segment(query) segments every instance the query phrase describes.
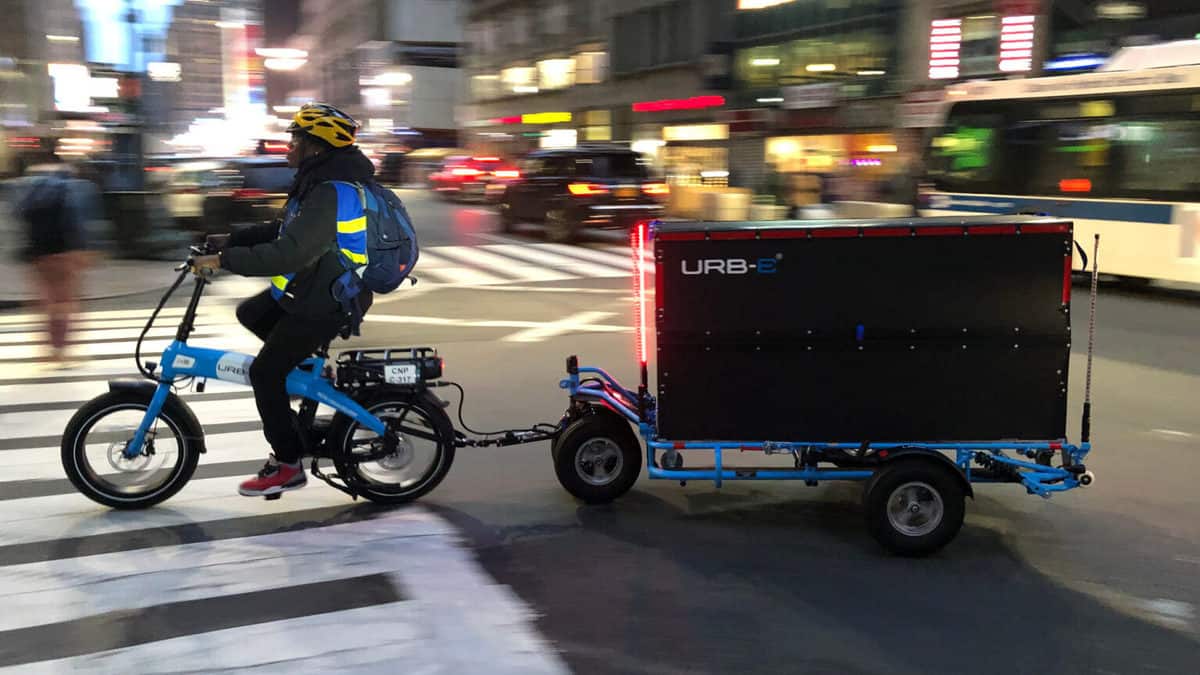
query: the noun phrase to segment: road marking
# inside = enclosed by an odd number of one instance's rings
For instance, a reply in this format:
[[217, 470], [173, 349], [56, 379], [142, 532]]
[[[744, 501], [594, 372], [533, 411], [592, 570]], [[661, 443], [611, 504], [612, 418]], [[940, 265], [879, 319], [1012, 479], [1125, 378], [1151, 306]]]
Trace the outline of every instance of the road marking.
[[613, 249], [606, 250], [596, 249], [580, 246], [573, 246], [562, 244], [543, 244], [541, 248], [564, 255], [577, 258], [585, 258], [609, 267], [614, 267], [631, 274], [632, 268], [632, 255], [626, 251], [623, 255], [615, 252], [609, 252]]
[[520, 328], [524, 330], [503, 339], [510, 341], [538, 341], [522, 339], [512, 340], [512, 336], [528, 332], [532, 335], [539, 335], [538, 330], [554, 325], [564, 324], [566, 328], [551, 330], [538, 340], [567, 332], [627, 332], [633, 330], [627, 326], [599, 324], [592, 323], [596, 320], [616, 315], [610, 312], [585, 312], [575, 317], [584, 317], [585, 320], [573, 320], [573, 316], [558, 322], [550, 323], [543, 321], [472, 319], [403, 315], [386, 315], [376, 316], [368, 315], [367, 320], [386, 323], [483, 328]]
[[423, 250], [420, 255], [417, 265], [413, 273], [419, 277], [424, 274], [432, 275], [435, 279], [447, 284], [470, 285], [488, 285], [508, 283], [509, 280], [466, 266], [458, 265], [447, 259]]
[[510, 256], [503, 256], [491, 251], [492, 247], [443, 247], [439, 249], [439, 254], [512, 277], [519, 281], [527, 282], [557, 281], [580, 276], [579, 274], [565, 274], [559, 271], [549, 270], [544, 267], [530, 265], [523, 261]]
[[1196, 557], [1186, 556], [1175, 556], [1174, 560], [1179, 562], [1183, 562], [1193, 564], [1200, 565], [1200, 558]]
[[1155, 428], [1150, 431], [1153, 433], [1168, 436], [1183, 438], [1190, 438], [1194, 436], [1192, 433], [1176, 430]]
[[505, 255], [522, 258], [544, 265], [571, 272], [575, 277], [629, 277], [629, 270], [609, 265], [602, 265], [577, 257], [564, 255], [538, 248], [516, 245], [490, 245], [485, 248], [506, 254]]
[[[20, 664], [0, 672], [184, 672], [257, 669], [323, 672], [331, 670], [390, 672], [401, 659], [447, 673], [559, 674], [568, 672], [558, 653], [534, 630], [532, 610], [507, 587], [499, 584], [483, 571], [450, 523], [420, 507], [408, 507], [373, 519], [291, 531], [6, 566], [0, 582], [0, 596], [12, 610], [0, 615], [0, 629], [34, 631], [34, 643], [46, 640], [56, 621], [104, 621], [107, 613], [126, 618], [148, 610], [168, 618], [194, 603], [274, 589], [286, 594], [289, 588], [313, 582], [350, 580], [380, 572], [397, 591], [375, 605], [318, 614], [292, 616], [276, 620], [187, 634], [187, 625], [165, 625], [142, 636], [118, 635], [119, 648], [38, 662], [39, 654], [9, 650], [8, 658]], [[64, 653], [77, 653], [107, 639], [67, 630]], [[262, 500], [244, 500], [270, 512]]]
[[594, 322], [614, 316], [613, 312], [586, 311], [578, 313], [557, 321], [540, 323], [539, 325], [505, 336], [502, 340], [508, 342], [536, 342], [574, 332], [596, 332], [598, 328], [603, 332], [611, 332], [616, 329], [622, 332], [632, 330], [626, 327], [598, 326]]

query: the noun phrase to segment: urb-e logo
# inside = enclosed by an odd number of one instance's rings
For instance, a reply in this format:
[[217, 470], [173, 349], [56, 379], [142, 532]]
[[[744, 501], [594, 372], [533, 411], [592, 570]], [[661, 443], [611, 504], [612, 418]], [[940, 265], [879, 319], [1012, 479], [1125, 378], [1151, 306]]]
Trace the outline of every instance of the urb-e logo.
[[716, 274], [722, 275], [771, 274], [777, 273], [781, 254], [773, 258], [761, 258], [754, 260], [735, 258], [700, 259], [692, 261], [682, 260], [681, 265], [682, 274], [690, 276]]

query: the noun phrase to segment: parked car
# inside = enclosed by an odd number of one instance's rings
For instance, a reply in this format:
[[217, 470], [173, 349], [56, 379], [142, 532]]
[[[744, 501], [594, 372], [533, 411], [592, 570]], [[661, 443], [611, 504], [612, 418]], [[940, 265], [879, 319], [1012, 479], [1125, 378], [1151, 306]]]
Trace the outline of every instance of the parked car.
[[498, 157], [486, 157], [452, 156], [445, 159], [441, 169], [430, 176], [431, 185], [438, 195], [445, 199], [486, 201], [491, 200], [501, 193], [506, 183], [519, 178], [520, 174], [515, 167]]
[[182, 164], [175, 167], [167, 184], [166, 202], [170, 213], [181, 228], [201, 235], [228, 232], [234, 225], [268, 222], [277, 216], [285, 201], [294, 176], [294, 170], [287, 166], [286, 157], [269, 155]]
[[574, 241], [582, 228], [627, 229], [638, 221], [660, 216], [664, 208], [663, 202], [670, 193], [665, 183], [652, 177], [643, 156], [629, 149], [618, 146], [582, 146], [580, 147], [537, 151], [528, 155], [521, 166], [520, 177], [509, 184], [499, 200], [500, 220], [504, 231], [523, 221], [544, 222], [548, 239], [558, 242]]

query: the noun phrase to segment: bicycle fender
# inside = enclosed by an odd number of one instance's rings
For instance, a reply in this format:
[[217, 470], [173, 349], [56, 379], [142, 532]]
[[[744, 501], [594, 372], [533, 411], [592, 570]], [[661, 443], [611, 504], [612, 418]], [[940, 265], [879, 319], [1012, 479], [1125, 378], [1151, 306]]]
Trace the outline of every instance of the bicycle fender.
[[[154, 382], [148, 380], [128, 379], [117, 379], [108, 381], [109, 390], [115, 392], [132, 392], [144, 397], [148, 401], [153, 397], [158, 385]], [[189, 405], [173, 392], [168, 392], [167, 398], [164, 404], [164, 409], [185, 423], [190, 423], [190, 428], [202, 430], [202, 426]], [[201, 434], [184, 438], [193, 443], [200, 453], [206, 453], [205, 436]]]

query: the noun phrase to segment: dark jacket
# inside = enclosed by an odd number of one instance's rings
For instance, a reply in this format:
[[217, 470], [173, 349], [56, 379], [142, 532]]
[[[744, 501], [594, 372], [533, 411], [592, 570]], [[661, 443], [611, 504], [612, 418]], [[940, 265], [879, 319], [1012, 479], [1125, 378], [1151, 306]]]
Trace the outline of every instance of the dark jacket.
[[[268, 224], [242, 228], [232, 233], [228, 246], [222, 253], [222, 267], [240, 275], [268, 277], [296, 273], [280, 303], [285, 311], [302, 316], [323, 319], [339, 313], [340, 309], [332, 294], [331, 285], [345, 270], [340, 260], [336, 242], [337, 197], [335, 188], [327, 181], [368, 182], [373, 179], [373, 164], [354, 146], [328, 151], [304, 161], [299, 168], [289, 193], [288, 206], [298, 202], [300, 210], [281, 232], [282, 218]], [[368, 291], [361, 296], [363, 312], [370, 304], [372, 299]]]

